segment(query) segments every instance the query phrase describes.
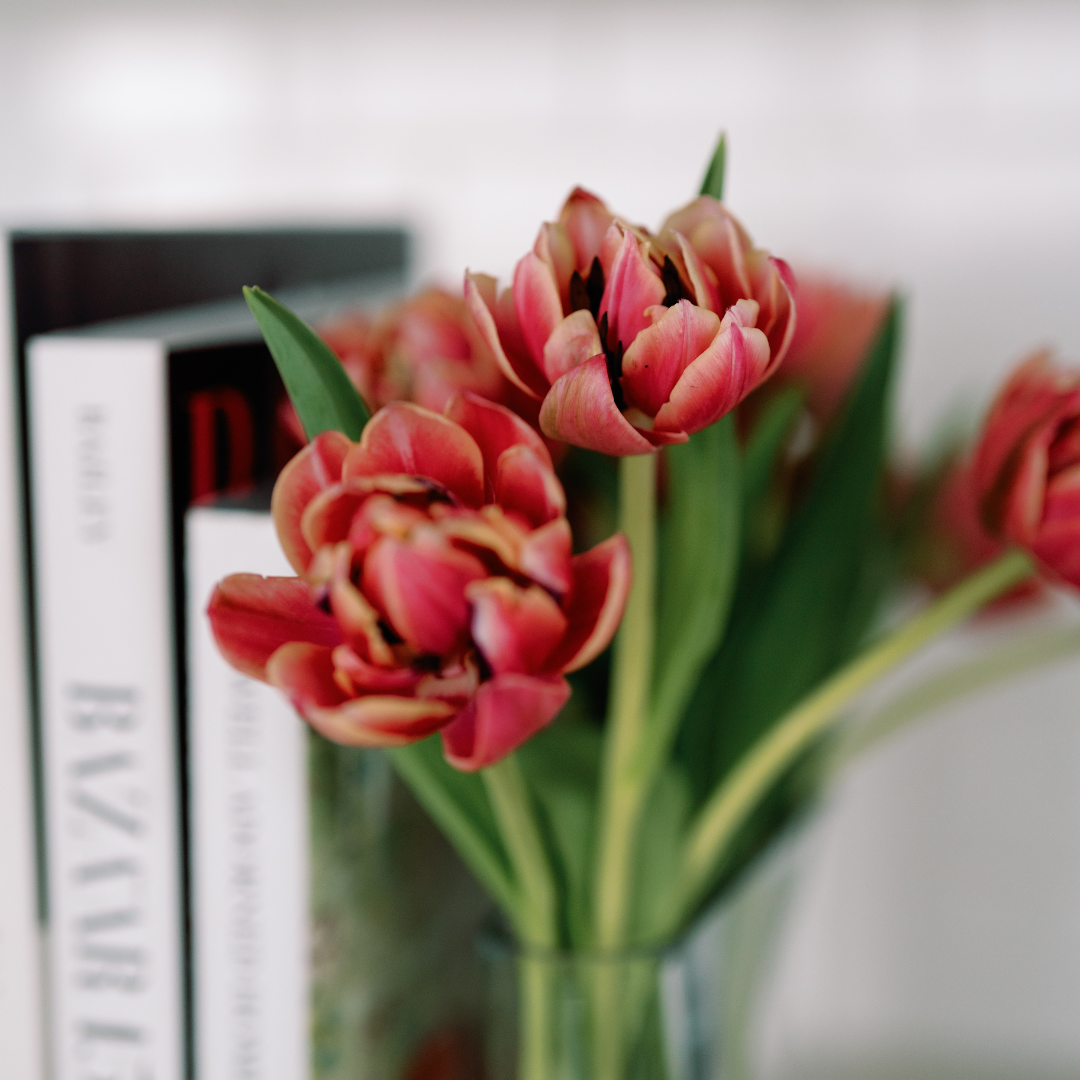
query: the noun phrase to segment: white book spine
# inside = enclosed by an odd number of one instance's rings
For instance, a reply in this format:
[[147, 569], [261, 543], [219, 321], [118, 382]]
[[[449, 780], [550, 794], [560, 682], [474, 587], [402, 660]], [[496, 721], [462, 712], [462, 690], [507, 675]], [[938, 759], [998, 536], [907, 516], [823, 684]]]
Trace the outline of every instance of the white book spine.
[[50, 1037], [53, 1080], [180, 1080], [184, 1071], [180, 851], [169, 491], [166, 357], [159, 342], [89, 340], [42, 338], [31, 344], [29, 391], [35, 571], [44, 769], [49, 919]]
[[238, 673], [222, 659], [214, 643], [205, 611], [214, 584], [227, 574], [241, 570], [279, 576], [293, 574], [278, 543], [269, 513], [206, 507], [187, 512], [190, 758], [192, 842], [195, 1053], [197, 1080], [306, 1080], [310, 1075], [310, 933], [306, 729], [286, 700], [273, 688]]
[[[15, 374], [13, 361], [0, 364], [0, 823], [0, 865], [3, 869], [3, 884], [0, 888], [0, 1056], [4, 1074], [24, 1080], [41, 1080], [43, 1053], [41, 1014], [41, 946], [36, 912], [32, 775], [23, 610], [24, 590], [21, 561], [20, 506], [18, 488], [16, 408], [14, 398]], [[0, 356], [5, 356], [14, 338], [14, 328], [7, 324], [7, 300], [12, 292], [8, 277], [8, 251], [6, 243], [0, 258]]]

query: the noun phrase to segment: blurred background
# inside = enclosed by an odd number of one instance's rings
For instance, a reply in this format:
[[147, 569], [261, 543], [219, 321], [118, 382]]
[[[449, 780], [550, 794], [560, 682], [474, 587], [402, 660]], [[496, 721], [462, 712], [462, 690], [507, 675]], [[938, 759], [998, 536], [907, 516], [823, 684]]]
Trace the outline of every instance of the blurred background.
[[[416, 280], [457, 285], [466, 266], [505, 276], [574, 183], [590, 187], [626, 216], [653, 225], [695, 193], [719, 129], [729, 133], [727, 200], [758, 243], [793, 262], [900, 289], [908, 300], [898, 439], [924, 441], [950, 406], [978, 409], [998, 378], [1031, 347], [1047, 344], [1080, 361], [1080, 4], [863, 2], [663, 3], [565, 2], [367, 3], [156, 0], [110, 4], [71, 0], [0, 1], [0, 221], [7, 225], [142, 226], [403, 222], [416, 232]], [[1080, 1076], [1080, 665], [1070, 663], [936, 717], [874, 753], [845, 776], [807, 844], [805, 869], [759, 1030], [758, 1053], [766, 1076]]]

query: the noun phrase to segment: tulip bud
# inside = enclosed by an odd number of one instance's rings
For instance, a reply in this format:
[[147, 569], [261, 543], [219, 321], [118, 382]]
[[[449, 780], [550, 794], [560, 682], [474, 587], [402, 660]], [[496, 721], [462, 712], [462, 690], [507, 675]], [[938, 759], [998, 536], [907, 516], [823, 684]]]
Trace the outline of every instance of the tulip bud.
[[1043, 352], [1023, 363], [1005, 384], [989, 411], [974, 459], [974, 481], [983, 523], [994, 536], [1028, 549], [1051, 574], [1080, 588], [1080, 372], [1055, 367]]

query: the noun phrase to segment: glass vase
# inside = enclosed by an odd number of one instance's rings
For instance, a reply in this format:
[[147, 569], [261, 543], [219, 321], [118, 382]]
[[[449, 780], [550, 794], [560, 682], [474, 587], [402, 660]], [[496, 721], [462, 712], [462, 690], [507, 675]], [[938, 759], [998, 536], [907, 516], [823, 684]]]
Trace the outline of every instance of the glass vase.
[[735, 888], [712, 906], [682, 938], [659, 949], [633, 949], [615, 953], [546, 951], [519, 947], [500, 925], [487, 928], [480, 938], [480, 951], [487, 968], [487, 1006], [485, 1032], [485, 1080], [750, 1080], [751, 1050], [755, 1012], [766, 989], [798, 867], [802, 841], [796, 832], [778, 843]]
[[484, 976], [472, 942], [489, 909], [489, 901], [443, 836], [393, 772], [384, 753], [338, 746], [312, 734], [309, 744], [312, 942], [311, 993], [311, 1080], [476, 1080], [476, 1057], [483, 1012]]

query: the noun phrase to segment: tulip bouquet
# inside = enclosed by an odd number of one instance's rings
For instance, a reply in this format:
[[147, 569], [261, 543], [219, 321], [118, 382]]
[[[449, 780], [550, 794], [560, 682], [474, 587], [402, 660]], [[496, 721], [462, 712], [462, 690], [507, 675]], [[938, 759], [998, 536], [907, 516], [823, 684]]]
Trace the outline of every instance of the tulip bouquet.
[[[263, 291], [246, 294], [280, 370], [307, 443], [279, 476], [272, 505], [280, 540], [297, 576], [281, 580], [238, 574], [220, 583], [209, 610], [221, 651], [237, 668], [280, 687], [315, 730], [340, 743], [383, 748], [504, 913], [521, 954], [520, 1078], [554, 1078], [552, 979], [542, 960], [555, 955], [611, 957], [672, 943], [805, 803], [829, 742], [860, 693], [923, 644], [1039, 575], [1080, 584], [1080, 379], [1038, 358], [1020, 369], [993, 406], [978, 445], [914, 479], [888, 463], [889, 405], [901, 320], [900, 303], [809, 277], [799, 290], [787, 265], [756, 247], [722, 202], [722, 141], [697, 198], [653, 232], [615, 215], [597, 198], [578, 188], [517, 265], [510, 288], [469, 272], [462, 297], [428, 293], [376, 323], [327, 331], [339, 353]], [[620, 991], [603, 969], [589, 981], [583, 1076], [612, 1080], [642, 1069], [642, 994]], [[880, 631], [883, 604], [920, 564], [928, 598], [907, 621]]]

